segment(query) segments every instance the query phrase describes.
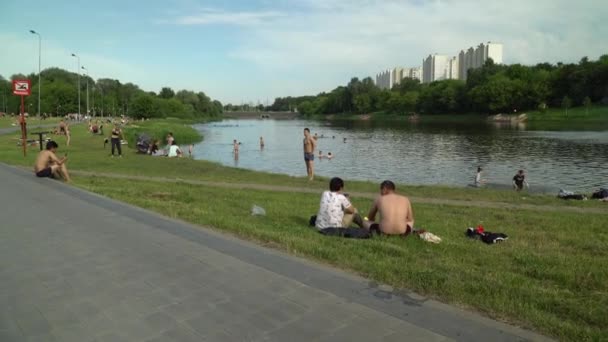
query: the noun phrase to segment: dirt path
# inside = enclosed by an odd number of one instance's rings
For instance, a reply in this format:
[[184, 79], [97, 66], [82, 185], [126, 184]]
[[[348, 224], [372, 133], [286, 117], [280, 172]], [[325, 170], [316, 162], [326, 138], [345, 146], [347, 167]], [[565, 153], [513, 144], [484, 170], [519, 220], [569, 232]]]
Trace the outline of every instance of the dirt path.
[[[319, 189], [315, 189], [274, 185], [247, 183], [235, 183], [195, 180], [189, 180], [177, 178], [171, 178], [139, 176], [111, 173], [102, 173], [76, 170], [70, 172], [74, 175], [87, 176], [94, 176], [132, 180], [145, 180], [157, 182], [179, 183], [235, 189], [242, 189], [261, 190], [282, 192], [319, 193]], [[557, 207], [546, 205], [520, 204], [514, 204], [502, 202], [480, 201], [470, 201], [410, 196], [411, 201], [415, 203], [472, 207], [504, 209], [515, 209], [532, 210], [548, 212], [562, 212], [564, 211], [577, 213], [608, 214], [608, 210], [600, 208], [591, 208], [567, 207], [563, 206]], [[377, 193], [353, 192], [349, 193], [354, 197], [366, 198], [371, 199], [376, 198]]]

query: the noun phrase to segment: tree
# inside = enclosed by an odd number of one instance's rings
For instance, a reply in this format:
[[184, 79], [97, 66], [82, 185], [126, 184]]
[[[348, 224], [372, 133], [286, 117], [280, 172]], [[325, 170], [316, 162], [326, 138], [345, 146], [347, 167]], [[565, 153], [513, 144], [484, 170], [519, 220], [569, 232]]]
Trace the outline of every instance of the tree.
[[566, 111], [566, 117], [568, 114], [568, 110], [572, 105], [572, 101], [569, 96], [564, 96], [564, 97], [562, 100], [562, 109], [563, 107]]
[[175, 92], [169, 87], [163, 87], [159, 93], [158, 97], [165, 99], [169, 99], [174, 97], [175, 96]]
[[590, 114], [589, 113], [589, 109], [592, 103], [590, 98], [588, 97], [590, 96], [586, 96], [583, 101], [583, 104], [586, 109], [586, 115]]

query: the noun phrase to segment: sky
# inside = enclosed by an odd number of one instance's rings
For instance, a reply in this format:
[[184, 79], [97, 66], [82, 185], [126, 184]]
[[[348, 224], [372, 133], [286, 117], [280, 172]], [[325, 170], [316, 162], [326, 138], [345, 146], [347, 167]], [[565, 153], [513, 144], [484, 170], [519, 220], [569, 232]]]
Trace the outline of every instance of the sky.
[[42, 36], [42, 68], [57, 67], [76, 72], [77, 61], [71, 54], [76, 53], [93, 78], [111, 78], [134, 83], [147, 91], [159, 91], [163, 86], [200, 91], [225, 103], [272, 103], [275, 97], [313, 95], [344, 85], [353, 77], [363, 78], [396, 66], [420, 66], [422, 59], [432, 53], [456, 56], [460, 50], [489, 41], [503, 43], [505, 63], [576, 62], [584, 56], [594, 59], [608, 52], [608, 5], [599, 0], [504, 0], [500, 1], [466, 0], [155, 0], [142, 1], [112, 0], [99, 1], [30, 0], [26, 1], [0, 0], [0, 75], [9, 78], [12, 74], [38, 72], [38, 37], [28, 32], [32, 28]]

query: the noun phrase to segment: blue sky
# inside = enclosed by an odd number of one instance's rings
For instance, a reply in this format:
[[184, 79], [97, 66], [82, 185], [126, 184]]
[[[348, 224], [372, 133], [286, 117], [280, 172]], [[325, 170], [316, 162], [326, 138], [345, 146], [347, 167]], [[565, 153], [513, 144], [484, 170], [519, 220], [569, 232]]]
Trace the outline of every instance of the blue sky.
[[11, 74], [38, 71], [38, 38], [29, 33], [30, 28], [40, 32], [43, 38], [42, 68], [54, 66], [76, 71], [76, 61], [69, 54], [77, 53], [94, 78], [108, 77], [138, 84], [145, 90], [157, 91], [163, 86], [201, 91], [225, 103], [265, 102], [279, 96], [316, 94], [347, 83], [352, 76], [365, 77], [394, 66], [419, 66], [423, 57], [431, 53], [455, 55], [462, 49], [490, 40], [503, 43], [505, 63], [572, 62], [586, 56], [594, 59], [608, 52], [608, 23], [608, 6], [596, 0], [536, 0], [483, 1], [463, 0], [264, 0], [211, 1], [195, 0], [157, 1], [50, 1], [34, 0], [24, 1], [2, 0], [0, 4], [0, 75], [9, 78]]

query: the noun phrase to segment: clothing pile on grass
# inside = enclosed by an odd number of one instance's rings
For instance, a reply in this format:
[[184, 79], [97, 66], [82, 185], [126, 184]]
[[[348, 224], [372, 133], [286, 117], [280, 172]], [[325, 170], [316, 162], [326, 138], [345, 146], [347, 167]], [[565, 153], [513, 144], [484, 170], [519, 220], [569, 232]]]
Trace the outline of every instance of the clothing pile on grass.
[[574, 199], [575, 200], [587, 200], [587, 196], [582, 194], [577, 194], [574, 192], [562, 189], [560, 189], [558, 194], [558, 198], [566, 200]]
[[494, 244], [503, 242], [507, 240], [508, 236], [503, 233], [497, 233], [486, 231], [482, 225], [479, 225], [475, 228], [471, 227], [467, 228], [466, 233], [465, 231], [466, 236], [472, 239], [480, 240], [487, 244]]

